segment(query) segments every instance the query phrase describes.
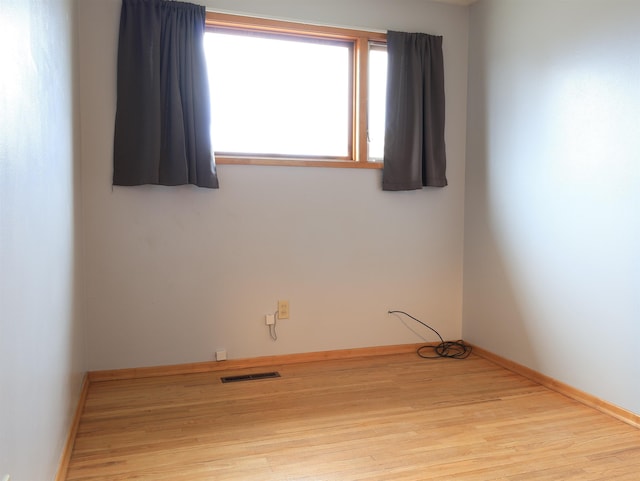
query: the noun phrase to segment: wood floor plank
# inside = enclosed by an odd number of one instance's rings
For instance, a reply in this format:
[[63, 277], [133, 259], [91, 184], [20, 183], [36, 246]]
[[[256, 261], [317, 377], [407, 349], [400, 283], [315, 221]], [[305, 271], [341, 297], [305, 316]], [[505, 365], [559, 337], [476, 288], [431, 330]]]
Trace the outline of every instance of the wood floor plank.
[[[327, 481], [390, 480], [509, 480], [636, 480], [640, 471], [640, 431], [474, 355], [465, 360], [424, 360], [411, 353], [351, 359], [319, 361], [226, 372], [210, 372], [159, 377], [96, 382], [90, 385], [69, 465], [67, 481], [129, 480]], [[222, 384], [220, 376], [251, 373], [279, 370], [281, 378]]]

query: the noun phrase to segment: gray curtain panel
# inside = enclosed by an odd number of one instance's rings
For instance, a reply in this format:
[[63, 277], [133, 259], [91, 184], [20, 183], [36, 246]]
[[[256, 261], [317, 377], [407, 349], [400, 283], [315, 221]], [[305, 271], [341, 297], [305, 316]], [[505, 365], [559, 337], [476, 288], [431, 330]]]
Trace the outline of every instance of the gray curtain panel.
[[447, 185], [446, 172], [446, 157], [444, 136], [445, 122], [444, 72], [442, 46], [442, 37], [418, 33], [409, 33], [389, 31], [387, 37], [388, 66], [383, 181], [383, 190], [415, 190], [427, 186], [443, 187]]
[[159, 0], [123, 0], [120, 21], [117, 82], [117, 105], [115, 127], [113, 184], [126, 186], [148, 184], [172, 185], [193, 184], [201, 187], [219, 188], [210, 138], [210, 114], [209, 87], [203, 44], [205, 7], [179, 2]]

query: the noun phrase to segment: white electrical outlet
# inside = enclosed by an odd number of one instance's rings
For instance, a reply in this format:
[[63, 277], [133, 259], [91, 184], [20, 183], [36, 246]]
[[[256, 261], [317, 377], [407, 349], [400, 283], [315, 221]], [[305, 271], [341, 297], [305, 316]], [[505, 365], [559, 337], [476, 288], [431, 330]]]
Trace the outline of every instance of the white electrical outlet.
[[273, 314], [266, 314], [265, 317], [265, 321], [266, 325], [274, 325], [275, 323], [275, 315]]
[[218, 349], [220, 350], [216, 350], [215, 355], [216, 361], [222, 361], [227, 360], [227, 354], [226, 350], [222, 349]]
[[287, 300], [278, 300], [278, 319], [288, 319], [289, 317], [289, 301]]

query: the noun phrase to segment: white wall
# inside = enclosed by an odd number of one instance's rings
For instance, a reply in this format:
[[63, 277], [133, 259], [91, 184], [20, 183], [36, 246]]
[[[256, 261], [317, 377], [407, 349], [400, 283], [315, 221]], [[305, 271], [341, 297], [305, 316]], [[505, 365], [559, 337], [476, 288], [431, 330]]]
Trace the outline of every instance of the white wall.
[[635, 412], [640, 413], [640, 357], [636, 354], [640, 333], [640, 155], [640, 3], [636, 1], [567, 1], [483, 0], [471, 8], [467, 169], [464, 310], [463, 333], [466, 340]]
[[[379, 171], [290, 167], [219, 166], [220, 191], [213, 191], [188, 187], [111, 187], [117, 37], [120, 2], [116, 0], [87, 0], [80, 2], [82, 185], [86, 246], [86, 290], [90, 370], [211, 360], [215, 349], [225, 347], [232, 358], [418, 342], [422, 340], [385, 311], [390, 307], [408, 310], [439, 329], [445, 338], [458, 338], [461, 334], [464, 166], [466, 128], [467, 8], [413, 0], [352, 0], [208, 1], [208, 7], [282, 18], [375, 29], [403, 29], [444, 35], [447, 104], [448, 188], [406, 193], [381, 192]], [[264, 313], [275, 311], [277, 299], [289, 299], [292, 319], [278, 323], [279, 339], [273, 343], [264, 324]]]
[[0, 63], [2, 70], [0, 77], [0, 475], [12, 474], [12, 481], [40, 481], [54, 478], [79, 392], [84, 364], [75, 293], [78, 248], [75, 226], [73, 51], [73, 4], [72, 0], [38, 1], [0, 1]]

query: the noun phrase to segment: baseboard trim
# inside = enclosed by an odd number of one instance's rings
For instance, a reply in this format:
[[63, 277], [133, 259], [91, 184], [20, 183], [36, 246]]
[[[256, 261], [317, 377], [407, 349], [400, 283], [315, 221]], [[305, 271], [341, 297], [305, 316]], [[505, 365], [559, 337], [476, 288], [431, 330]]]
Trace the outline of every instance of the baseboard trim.
[[432, 343], [422, 343], [418, 344], [407, 344], [359, 348], [291, 354], [227, 360], [218, 362], [212, 361], [174, 365], [133, 368], [110, 370], [90, 371], [88, 377], [90, 382], [109, 381], [184, 374], [235, 370], [269, 366], [331, 360], [349, 359], [372, 356], [399, 354], [415, 352], [418, 347]]
[[69, 430], [56, 475], [55, 481], [64, 481], [66, 480], [68, 468], [80, 421], [88, 393], [90, 382], [88, 374], [84, 374], [82, 385], [76, 408]]
[[564, 395], [583, 404], [596, 409], [636, 428], [640, 428], [640, 415], [634, 413], [625, 409], [568, 385], [548, 376], [542, 374], [534, 370], [507, 359], [474, 345], [473, 348], [473, 353], [502, 367], [531, 380], [549, 389]]

